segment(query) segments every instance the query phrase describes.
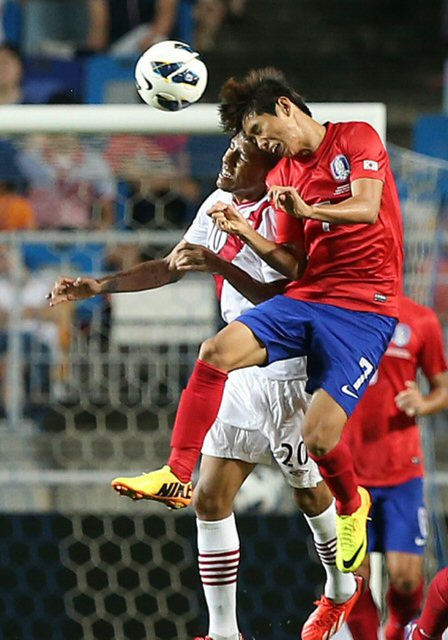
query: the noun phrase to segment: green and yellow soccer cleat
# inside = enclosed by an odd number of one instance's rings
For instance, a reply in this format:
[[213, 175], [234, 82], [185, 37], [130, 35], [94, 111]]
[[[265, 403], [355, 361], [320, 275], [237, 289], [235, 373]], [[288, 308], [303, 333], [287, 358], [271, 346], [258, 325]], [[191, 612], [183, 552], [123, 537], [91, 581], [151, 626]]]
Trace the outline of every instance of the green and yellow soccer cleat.
[[179, 509], [187, 507], [192, 502], [192, 485], [191, 481], [186, 483], [179, 480], [175, 474], [171, 471], [171, 467], [166, 465], [160, 469], [147, 473], [132, 477], [118, 477], [112, 480], [111, 485], [117, 492], [134, 500], [146, 499], [161, 502], [166, 505], [169, 509]]
[[358, 487], [358, 493], [360, 494], [361, 504], [357, 510], [352, 514], [348, 515], [336, 515], [336, 522], [337, 545], [336, 550], [336, 565], [339, 571], [346, 573], [354, 572], [362, 565], [367, 553], [367, 523], [371, 505], [371, 500], [368, 491], [362, 487]]

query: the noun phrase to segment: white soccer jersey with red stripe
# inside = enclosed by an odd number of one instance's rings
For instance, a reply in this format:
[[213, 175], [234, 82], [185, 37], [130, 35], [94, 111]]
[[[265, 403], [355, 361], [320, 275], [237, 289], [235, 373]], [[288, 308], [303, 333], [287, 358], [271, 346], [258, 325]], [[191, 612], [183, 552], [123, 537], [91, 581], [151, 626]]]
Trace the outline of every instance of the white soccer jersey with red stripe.
[[[240, 239], [218, 229], [208, 213], [212, 206], [217, 202], [232, 203], [263, 237], [274, 240], [276, 236], [276, 214], [267, 196], [256, 202], [238, 204], [234, 201], [231, 193], [216, 189], [202, 204], [184, 237], [187, 242], [204, 246], [242, 269], [255, 279], [264, 282], [271, 282], [284, 277], [268, 265], [248, 246]], [[227, 281], [220, 276], [215, 276], [215, 279], [222, 317], [226, 323], [229, 323], [254, 306]], [[286, 361], [282, 361], [260, 369], [266, 376], [278, 379], [296, 379], [305, 377], [305, 358], [299, 358]]]

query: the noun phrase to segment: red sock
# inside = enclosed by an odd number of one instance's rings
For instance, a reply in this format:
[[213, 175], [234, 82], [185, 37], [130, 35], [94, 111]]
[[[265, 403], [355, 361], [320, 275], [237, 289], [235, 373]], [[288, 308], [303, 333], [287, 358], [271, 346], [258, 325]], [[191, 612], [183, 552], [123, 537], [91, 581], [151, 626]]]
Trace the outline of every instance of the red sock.
[[326, 454], [318, 457], [309, 455], [318, 465], [321, 473], [330, 490], [336, 499], [336, 507], [339, 515], [348, 515], [353, 513], [360, 505], [360, 497], [357, 491], [357, 482], [354, 470], [352, 457], [348, 445], [341, 440], [336, 446]]
[[227, 373], [205, 362], [198, 359], [187, 386], [181, 396], [171, 438], [171, 446], [172, 450], [168, 463], [171, 467], [174, 474], [185, 483], [190, 480], [206, 434], [216, 419], [221, 402], [227, 377]]
[[439, 638], [448, 626], [448, 568], [440, 570], [432, 581], [428, 590], [426, 601], [423, 611], [417, 625], [417, 631], [414, 638], [425, 640], [428, 638]]
[[379, 612], [373, 599], [369, 586], [366, 589], [357, 602], [350, 613], [347, 623], [354, 640], [377, 640], [378, 636], [378, 631], [380, 624]]
[[422, 578], [420, 585], [412, 592], [406, 592], [397, 590], [391, 585], [388, 590], [386, 597], [386, 601], [389, 613], [385, 633], [386, 640], [393, 640], [404, 636], [403, 632], [406, 625], [416, 617], [421, 607], [423, 596], [424, 582]]

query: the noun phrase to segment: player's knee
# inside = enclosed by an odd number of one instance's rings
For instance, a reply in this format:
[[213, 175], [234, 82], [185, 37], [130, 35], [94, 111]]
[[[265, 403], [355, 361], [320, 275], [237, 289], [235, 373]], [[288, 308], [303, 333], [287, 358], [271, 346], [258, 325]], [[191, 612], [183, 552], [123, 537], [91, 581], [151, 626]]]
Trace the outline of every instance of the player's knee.
[[200, 347], [199, 356], [200, 359], [219, 368], [224, 368], [225, 360], [225, 356], [224, 351], [220, 348], [219, 343], [219, 339], [215, 336], [204, 341]]
[[214, 491], [207, 491], [207, 488], [202, 486], [199, 484], [195, 489], [193, 493], [193, 504], [197, 517], [202, 520], [218, 520], [226, 518], [232, 511], [232, 504], [227, 504], [229, 502], [224, 494], [220, 495]]
[[412, 593], [416, 591], [419, 587], [421, 583], [422, 576], [419, 574], [412, 575], [404, 569], [394, 572], [390, 576], [391, 585], [398, 591], [405, 593]]
[[337, 435], [333, 433], [331, 427], [325, 419], [315, 419], [311, 421], [306, 419], [302, 427], [302, 434], [305, 445], [310, 454], [315, 457], [319, 457], [326, 454], [337, 444], [338, 440]]

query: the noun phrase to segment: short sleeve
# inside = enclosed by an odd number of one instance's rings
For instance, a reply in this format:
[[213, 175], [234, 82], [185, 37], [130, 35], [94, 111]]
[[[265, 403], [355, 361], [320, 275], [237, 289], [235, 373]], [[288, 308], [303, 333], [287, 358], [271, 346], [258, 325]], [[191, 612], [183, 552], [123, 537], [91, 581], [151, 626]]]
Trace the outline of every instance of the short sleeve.
[[[276, 210], [276, 234], [275, 241], [280, 244], [291, 244], [304, 243], [304, 226], [302, 220], [295, 218], [280, 210]], [[267, 177], [266, 182], [268, 189], [273, 186], [286, 186], [291, 185], [289, 173], [289, 165], [285, 160], [281, 160], [269, 173]]]
[[442, 327], [434, 311], [429, 308], [422, 327], [422, 332], [424, 336], [424, 341], [419, 354], [419, 365], [428, 379], [447, 370], [448, 366], [445, 354], [443, 335]]
[[365, 178], [374, 179], [385, 181], [388, 164], [388, 159], [387, 152], [379, 135], [371, 125], [361, 122], [354, 122], [347, 125], [347, 132], [345, 137], [346, 151], [346, 155], [349, 160], [351, 170], [350, 181]]
[[217, 190], [209, 196], [206, 199], [199, 208], [190, 226], [184, 234], [184, 240], [190, 243], [203, 246], [207, 246], [207, 242], [210, 225], [210, 221], [208, 213], [214, 203], [219, 199], [217, 196]]

